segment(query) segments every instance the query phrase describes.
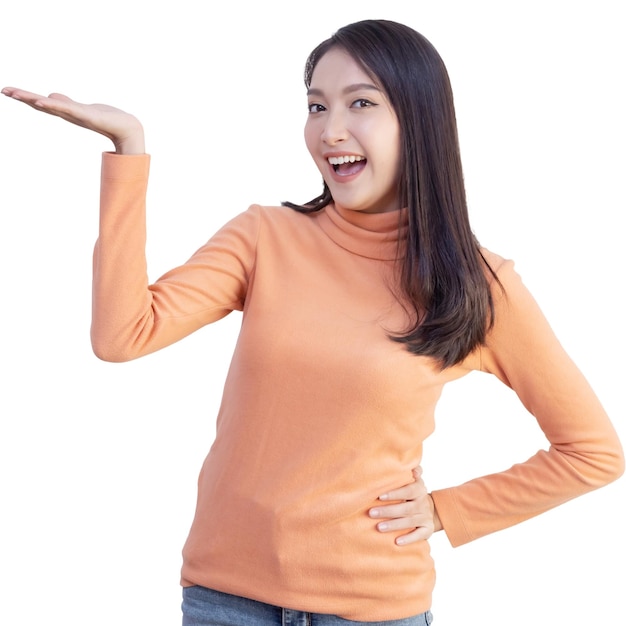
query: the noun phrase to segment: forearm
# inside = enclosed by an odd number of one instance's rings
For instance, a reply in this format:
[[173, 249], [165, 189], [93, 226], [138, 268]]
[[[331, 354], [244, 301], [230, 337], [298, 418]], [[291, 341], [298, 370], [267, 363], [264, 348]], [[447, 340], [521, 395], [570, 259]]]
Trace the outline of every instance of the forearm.
[[91, 335], [94, 352], [102, 359], [112, 361], [124, 361], [139, 355], [137, 345], [139, 339], [146, 336], [145, 327], [151, 308], [145, 256], [146, 229], [145, 200], [148, 176], [149, 162], [148, 156], [119, 156], [105, 153], [102, 162], [99, 236], [94, 249], [93, 270], [92, 319]]
[[537, 304], [515, 271], [511, 262], [504, 262], [497, 270], [505, 292], [495, 291], [495, 323], [481, 352], [481, 369], [494, 375], [514, 390], [547, 439], [549, 447], [504, 471], [474, 479], [456, 487], [434, 491], [432, 495], [446, 533], [455, 546], [523, 521], [615, 480], [624, 471], [624, 456], [618, 436], [597, 396], [581, 372], [564, 350]]

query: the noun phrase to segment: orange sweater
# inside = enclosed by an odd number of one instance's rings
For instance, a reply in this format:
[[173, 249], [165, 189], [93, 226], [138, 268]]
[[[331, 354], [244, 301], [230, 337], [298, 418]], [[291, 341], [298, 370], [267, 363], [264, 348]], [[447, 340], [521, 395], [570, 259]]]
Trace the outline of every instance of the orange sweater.
[[623, 470], [623, 455], [617, 436], [593, 391], [560, 346], [544, 317], [508, 261], [486, 252], [507, 292], [504, 298], [496, 288], [496, 323], [486, 345], [457, 366], [441, 371], [429, 358], [413, 356], [386, 335], [403, 326], [405, 316], [389, 289], [398, 235], [398, 213], [362, 214], [329, 208], [308, 216], [284, 207], [252, 207], [228, 223], [185, 263], [148, 286], [145, 258], [145, 196], [150, 158], [106, 154], [103, 161], [100, 235], [95, 248], [92, 340], [96, 355], [111, 362], [132, 359], [160, 349], [235, 310], [243, 310], [242, 327], [224, 389], [215, 439], [200, 473], [196, 514], [184, 551], [182, 585], [197, 584], [282, 606], [364, 621], [399, 619], [429, 609], [435, 574], [427, 541], [398, 548], [390, 535], [377, 532], [367, 513], [381, 493], [412, 481], [411, 469], [421, 462], [422, 443], [434, 429], [433, 413], [444, 384], [477, 368], [491, 373], [513, 388], [547, 436], [552, 446], [509, 470], [432, 493], [445, 530], [454, 546], [517, 523], [617, 478]]

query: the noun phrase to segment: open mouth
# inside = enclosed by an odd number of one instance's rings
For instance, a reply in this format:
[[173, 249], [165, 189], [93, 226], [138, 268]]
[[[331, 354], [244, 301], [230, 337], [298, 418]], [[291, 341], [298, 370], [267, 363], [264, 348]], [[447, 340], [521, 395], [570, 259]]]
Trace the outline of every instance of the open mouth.
[[338, 175], [343, 176], [349, 176], [358, 173], [365, 167], [367, 160], [365, 157], [354, 155], [345, 155], [347, 156], [333, 157], [329, 157], [328, 161]]

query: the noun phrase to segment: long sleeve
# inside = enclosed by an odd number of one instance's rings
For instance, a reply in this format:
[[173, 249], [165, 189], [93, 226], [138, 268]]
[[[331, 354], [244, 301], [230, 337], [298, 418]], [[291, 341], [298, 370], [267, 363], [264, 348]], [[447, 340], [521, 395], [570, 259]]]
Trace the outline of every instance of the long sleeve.
[[497, 270], [504, 292], [496, 285], [493, 290], [496, 300], [495, 324], [481, 353], [482, 369], [496, 376], [515, 391], [529, 412], [534, 415], [550, 444], [549, 449], [540, 451], [525, 462], [515, 465], [506, 471], [475, 479], [457, 487], [435, 491], [433, 497], [445, 531], [452, 544], [457, 546], [487, 534], [513, 525], [614, 480], [624, 472], [623, 452], [615, 431], [597, 397], [582, 374], [563, 349], [535, 301], [513, 268], [512, 262], [507, 261]]
[[480, 366], [514, 389], [537, 419], [552, 447], [510, 470], [433, 494], [445, 529], [455, 545], [510, 525], [616, 478], [624, 468], [619, 442], [598, 400], [564, 352], [509, 262], [498, 268], [507, 295], [501, 296], [496, 285], [496, 322], [486, 345], [467, 362], [442, 371], [433, 359], [415, 356], [388, 338], [389, 329], [401, 327], [407, 313], [389, 289], [399, 238], [404, 236], [398, 215], [345, 213], [332, 205], [311, 215], [283, 207], [251, 207], [225, 225], [185, 263], [149, 285], [145, 257], [145, 200], [149, 159], [106, 155], [103, 162], [101, 224], [94, 260], [93, 346], [99, 357], [120, 362], [152, 352], [235, 310], [245, 311], [216, 420], [216, 435], [200, 472], [196, 512], [183, 553], [182, 584], [197, 584], [280, 606], [297, 606], [306, 611], [336, 614], [351, 620], [391, 620], [419, 613], [431, 606], [435, 572], [427, 541], [398, 548], [388, 534], [377, 532], [367, 512], [385, 491], [411, 480], [411, 470], [422, 461], [422, 444], [434, 429], [436, 405], [445, 384]]
[[148, 281], [145, 253], [146, 221], [145, 211], [149, 164], [149, 156], [123, 156], [107, 153], [103, 155], [99, 236], [95, 246], [93, 268], [92, 345], [97, 356], [108, 361], [126, 361], [155, 351], [181, 339], [204, 325], [220, 319], [233, 310], [242, 310], [250, 276], [253, 270], [259, 215], [253, 208], [230, 221], [183, 265], [169, 272], [150, 285]]

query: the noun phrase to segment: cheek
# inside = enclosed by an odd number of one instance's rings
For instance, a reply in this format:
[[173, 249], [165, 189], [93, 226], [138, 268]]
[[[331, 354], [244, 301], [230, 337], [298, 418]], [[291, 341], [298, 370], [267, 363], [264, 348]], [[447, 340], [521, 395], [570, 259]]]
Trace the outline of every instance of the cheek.
[[308, 122], [304, 127], [304, 136], [305, 144], [309, 153], [322, 176], [325, 176], [324, 166], [326, 162], [321, 155], [319, 145], [319, 133], [314, 124]]
[[304, 128], [304, 133], [303, 133], [306, 146], [311, 155], [314, 156], [314, 149], [315, 145], [314, 140], [314, 131], [313, 126], [310, 122], [306, 122]]

